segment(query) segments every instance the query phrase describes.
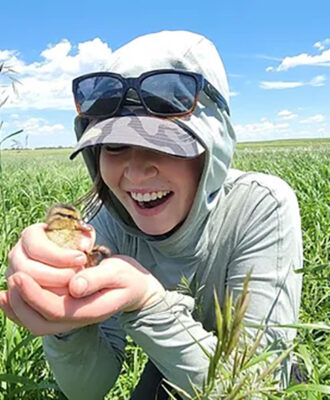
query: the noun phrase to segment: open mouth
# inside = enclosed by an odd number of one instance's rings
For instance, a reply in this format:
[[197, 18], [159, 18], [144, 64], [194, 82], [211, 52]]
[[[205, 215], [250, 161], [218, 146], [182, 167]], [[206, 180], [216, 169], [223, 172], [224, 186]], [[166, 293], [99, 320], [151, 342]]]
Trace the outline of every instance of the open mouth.
[[166, 202], [174, 193], [172, 191], [168, 191], [166, 192], [154, 192], [150, 194], [144, 195], [138, 194], [131, 192], [130, 195], [131, 197], [140, 208], [145, 209], [149, 209], [154, 208]]

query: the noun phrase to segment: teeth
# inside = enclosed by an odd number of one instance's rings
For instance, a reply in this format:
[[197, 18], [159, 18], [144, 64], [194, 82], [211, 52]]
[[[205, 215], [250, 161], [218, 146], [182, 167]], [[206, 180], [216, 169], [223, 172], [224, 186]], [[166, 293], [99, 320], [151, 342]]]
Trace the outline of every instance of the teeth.
[[156, 200], [158, 197], [159, 199], [170, 193], [170, 191], [159, 191], [157, 192], [152, 192], [143, 194], [141, 193], [130, 192], [131, 197], [135, 200], [141, 202], [148, 202], [152, 200]]

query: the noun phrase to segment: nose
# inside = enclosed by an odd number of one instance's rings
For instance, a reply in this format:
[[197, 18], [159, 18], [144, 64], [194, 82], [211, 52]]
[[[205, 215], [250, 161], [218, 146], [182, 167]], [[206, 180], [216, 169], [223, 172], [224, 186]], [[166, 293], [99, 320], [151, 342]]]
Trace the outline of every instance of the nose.
[[142, 183], [158, 175], [158, 169], [156, 160], [151, 151], [145, 149], [137, 148], [132, 147], [124, 170], [124, 175], [126, 179], [133, 183], [138, 184]]

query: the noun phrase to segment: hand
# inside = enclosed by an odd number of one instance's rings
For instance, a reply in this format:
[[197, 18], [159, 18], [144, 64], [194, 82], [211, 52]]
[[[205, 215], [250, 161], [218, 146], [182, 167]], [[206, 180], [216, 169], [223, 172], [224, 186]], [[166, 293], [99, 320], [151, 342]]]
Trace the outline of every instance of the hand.
[[[127, 312], [144, 308], [153, 304], [164, 296], [165, 291], [159, 281], [155, 278], [135, 260], [127, 256], [114, 256], [102, 261], [98, 266], [82, 270], [75, 275], [69, 282], [69, 294], [59, 295], [42, 287], [30, 276], [23, 272], [14, 273], [8, 280], [9, 291], [0, 295], [0, 305], [4, 310], [8, 317], [21, 324], [31, 331], [35, 336], [60, 333], [76, 328], [99, 322], [120, 311]], [[88, 286], [83, 288], [84, 279]]]
[[31, 276], [37, 283], [43, 287], [54, 288], [66, 288], [70, 280], [76, 272], [83, 268], [87, 261], [84, 251], [89, 252], [94, 245], [95, 237], [95, 231], [93, 230], [84, 232], [79, 250], [65, 249], [58, 246], [49, 240], [45, 232], [46, 224], [34, 224], [27, 228], [23, 231], [19, 240], [9, 254], [9, 266], [6, 273], [7, 279], [16, 272], [23, 272]]
[[[94, 230], [84, 232], [79, 250], [74, 250], [61, 248], [49, 240], [45, 232], [46, 224], [39, 223], [30, 226], [23, 230], [19, 240], [10, 252], [8, 257], [9, 265], [6, 274], [7, 280], [16, 273], [21, 272], [30, 276], [39, 286], [47, 288], [57, 294], [64, 294], [68, 293], [68, 284], [75, 273], [83, 268], [87, 261], [84, 251], [90, 251], [94, 244], [95, 238], [95, 234]], [[22, 324], [16, 315], [14, 310], [10, 305], [8, 291], [2, 291], [0, 294], [0, 306], [2, 305], [8, 317], [18, 324]]]

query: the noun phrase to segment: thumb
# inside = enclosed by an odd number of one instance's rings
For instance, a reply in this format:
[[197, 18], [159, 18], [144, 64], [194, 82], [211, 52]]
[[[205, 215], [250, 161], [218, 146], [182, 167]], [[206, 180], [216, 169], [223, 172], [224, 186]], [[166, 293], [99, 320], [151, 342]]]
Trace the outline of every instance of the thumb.
[[69, 283], [69, 291], [72, 297], [83, 297], [104, 289], [125, 288], [134, 275], [137, 269], [138, 269], [136, 261], [128, 257], [124, 257], [115, 255], [110, 258], [103, 259], [97, 266], [87, 268], [80, 271], [72, 277]]
[[91, 252], [94, 246], [96, 235], [94, 228], [91, 225], [85, 224], [83, 225], [84, 229], [82, 229], [81, 236], [78, 245], [78, 250], [89, 253]]

